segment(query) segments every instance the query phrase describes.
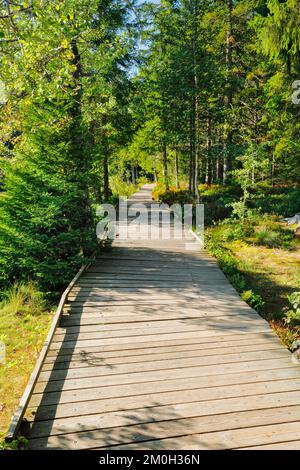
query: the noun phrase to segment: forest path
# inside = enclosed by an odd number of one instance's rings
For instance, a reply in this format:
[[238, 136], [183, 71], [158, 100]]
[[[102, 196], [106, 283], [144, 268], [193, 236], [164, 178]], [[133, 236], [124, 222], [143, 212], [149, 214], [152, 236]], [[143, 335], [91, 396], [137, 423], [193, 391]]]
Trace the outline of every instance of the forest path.
[[[69, 295], [68, 302], [52, 342], [29, 405], [23, 433], [29, 440], [28, 448], [35, 449], [236, 449], [241, 448], [300, 449], [300, 367], [291, 361], [291, 355], [281, 344], [266, 322], [241, 299], [220, 270], [214, 258], [207, 254], [191, 234], [186, 234], [184, 240], [116, 240], [112, 251], [101, 254], [78, 281]], [[144, 203], [148, 208], [151, 203], [152, 185], [146, 185], [130, 199], [130, 203]]]

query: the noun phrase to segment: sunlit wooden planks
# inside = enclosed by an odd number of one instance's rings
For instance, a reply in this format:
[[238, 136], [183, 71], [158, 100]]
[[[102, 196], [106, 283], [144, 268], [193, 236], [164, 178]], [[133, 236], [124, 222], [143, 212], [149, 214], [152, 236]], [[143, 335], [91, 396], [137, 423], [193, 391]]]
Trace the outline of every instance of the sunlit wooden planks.
[[[160, 240], [116, 241], [114, 249], [98, 258], [72, 289], [59, 326], [56, 330], [31, 400], [27, 415], [28, 422], [24, 430], [31, 449], [194, 449], [283, 448], [298, 449], [300, 440], [300, 367], [292, 363], [290, 354], [281, 344], [266, 322], [241, 300], [218, 267], [216, 261], [204, 251], [191, 235], [185, 240]], [[151, 187], [144, 187], [132, 200], [149, 204], [151, 200]]]

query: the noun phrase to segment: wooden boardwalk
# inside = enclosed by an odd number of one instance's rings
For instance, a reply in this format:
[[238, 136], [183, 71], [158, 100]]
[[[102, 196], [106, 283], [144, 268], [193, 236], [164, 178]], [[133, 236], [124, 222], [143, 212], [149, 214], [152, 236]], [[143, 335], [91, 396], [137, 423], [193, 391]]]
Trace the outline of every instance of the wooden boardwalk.
[[[300, 449], [300, 367], [291, 361], [291, 355], [281, 344], [266, 322], [242, 301], [220, 270], [215, 260], [200, 248], [191, 235], [184, 240], [115, 241], [113, 250], [102, 254], [78, 281], [69, 295], [68, 304], [55, 335], [32, 396], [22, 431], [29, 440], [28, 447], [32, 449], [169, 449]], [[133, 202], [151, 203], [151, 188], [146, 186], [132, 198]]]

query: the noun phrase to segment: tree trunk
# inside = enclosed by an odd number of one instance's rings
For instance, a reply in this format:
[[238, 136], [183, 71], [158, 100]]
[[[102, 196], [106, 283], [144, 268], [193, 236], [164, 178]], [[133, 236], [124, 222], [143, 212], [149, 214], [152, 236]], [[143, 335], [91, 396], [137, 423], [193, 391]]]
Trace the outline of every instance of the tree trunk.
[[212, 176], [211, 147], [211, 116], [209, 115], [207, 119], [207, 127], [206, 148], [206, 170], [205, 183], [207, 184], [211, 184], [212, 180]]
[[225, 124], [224, 147], [224, 153], [223, 176], [223, 183], [226, 184], [228, 180], [228, 173], [231, 169], [231, 156], [233, 135], [231, 125], [229, 114], [232, 106], [233, 98], [233, 92], [231, 80], [232, 64], [232, 47], [233, 25], [232, 15], [233, 7], [233, 0], [227, 0], [227, 22], [226, 45], [226, 91], [225, 100], [226, 120]]
[[103, 196], [104, 202], [108, 201], [111, 194], [109, 184], [109, 177], [108, 160], [108, 156], [109, 152], [107, 139], [106, 130], [107, 117], [103, 114], [102, 121], [102, 141], [103, 163]]
[[168, 172], [167, 152], [167, 147], [165, 143], [163, 145], [162, 155], [163, 165], [163, 174], [165, 186], [167, 190], [169, 189]]
[[275, 173], [275, 155], [273, 151], [272, 158], [271, 175], [271, 181], [272, 187], [274, 187]]
[[[198, 97], [196, 97], [195, 102], [195, 132], [194, 143], [195, 147], [194, 154], [194, 182], [193, 187], [194, 191], [194, 195], [198, 203], [199, 197], [199, 190], [198, 186], [199, 180], [199, 139], [199, 106]], [[197, 90], [198, 85], [197, 82], [197, 77], [195, 76], [196, 81], [195, 85]]]
[[198, 29], [197, 25], [199, 8], [198, 0], [196, 0], [194, 7], [194, 19], [193, 26], [192, 45], [194, 76], [194, 174], [193, 193], [195, 197], [197, 202], [199, 201], [199, 190], [198, 186], [199, 180], [199, 109], [198, 86], [198, 74], [197, 51], [197, 47]]
[[216, 160], [215, 164], [216, 164], [215, 172], [216, 182], [220, 182], [221, 178], [221, 160], [220, 155], [222, 147], [221, 140], [220, 130], [218, 129], [217, 128], [216, 135]]
[[[93, 172], [92, 188], [94, 196], [96, 200], [100, 205], [102, 197], [101, 190], [101, 175], [99, 171], [96, 172], [98, 173]], [[92, 120], [90, 124], [89, 133], [89, 152], [92, 156], [97, 145], [96, 138], [98, 127], [97, 129], [97, 124], [95, 120]]]
[[81, 250], [84, 256], [89, 256], [91, 252], [90, 248], [86, 245], [85, 241], [87, 237], [87, 233], [93, 228], [93, 219], [89, 193], [88, 183], [86, 178], [88, 171], [88, 163], [86, 150], [84, 146], [84, 141], [82, 129], [82, 111], [81, 107], [82, 97], [82, 83], [81, 85], [82, 71], [81, 58], [76, 38], [71, 41], [71, 50], [73, 55], [72, 64], [74, 67], [73, 76], [74, 84], [72, 105], [69, 112], [72, 119], [72, 123], [70, 127], [71, 153], [75, 165], [75, 177], [78, 184], [79, 198], [77, 202], [76, 211], [79, 219], [78, 224], [82, 233], [81, 238]]
[[131, 176], [132, 182], [135, 186], [136, 182], [135, 167], [132, 165], [131, 166]]
[[103, 157], [103, 193], [104, 201], [107, 202], [110, 196], [109, 181], [108, 161], [108, 157], [106, 152]]
[[179, 189], [179, 170], [178, 153], [178, 149], [176, 145], [175, 150], [175, 184], [177, 189]]
[[195, 134], [194, 129], [194, 97], [191, 101], [190, 122], [190, 140], [189, 145], [190, 147], [189, 152], [190, 150], [189, 171], [189, 192], [193, 194], [194, 194], [194, 161], [195, 161], [194, 156], [194, 138]]

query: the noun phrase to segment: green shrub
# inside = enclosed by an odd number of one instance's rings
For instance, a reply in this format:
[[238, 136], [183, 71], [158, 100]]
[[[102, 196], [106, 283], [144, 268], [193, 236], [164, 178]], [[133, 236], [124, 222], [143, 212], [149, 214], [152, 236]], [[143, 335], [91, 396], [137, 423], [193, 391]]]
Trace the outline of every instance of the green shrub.
[[1, 439], [0, 442], [0, 450], [18, 450], [23, 448], [28, 444], [28, 440], [23, 436], [21, 436], [17, 438], [10, 442], [6, 442], [5, 439]]
[[153, 199], [169, 205], [178, 204], [192, 204], [194, 201], [193, 197], [189, 191], [181, 188], [170, 187], [167, 191], [164, 184], [158, 183], [153, 191]]
[[256, 294], [251, 290], [245, 290], [247, 286], [247, 282], [244, 276], [240, 273], [237, 259], [233, 257], [231, 253], [220, 244], [220, 229], [216, 238], [216, 233], [207, 232], [205, 240], [206, 246], [210, 253], [216, 257], [221, 268], [224, 273], [229, 279], [234, 288], [241, 293], [241, 298], [253, 308], [260, 313], [265, 305], [265, 303], [260, 295]]
[[300, 291], [296, 291], [291, 294], [288, 298], [289, 301], [292, 307], [292, 309], [286, 312], [285, 315], [285, 323], [291, 325], [299, 325], [300, 323]]
[[244, 291], [241, 295], [241, 297], [247, 304], [258, 312], [262, 311], [263, 307], [264, 307], [265, 303], [262, 298], [259, 294], [255, 294], [252, 290], [246, 290], [248, 291]]
[[263, 224], [259, 225], [254, 232], [253, 237], [253, 241], [255, 244], [265, 246], [269, 248], [278, 248], [290, 250], [294, 249], [296, 245], [296, 242], [293, 231], [287, 228], [283, 228], [273, 219], [269, 220], [268, 216], [263, 218]]
[[193, 203], [193, 198], [191, 194], [186, 190], [182, 190], [178, 189], [174, 190], [170, 189], [170, 190], [164, 192], [160, 197], [160, 201], [169, 205], [178, 204], [189, 204]]
[[230, 206], [235, 201], [240, 197], [241, 193], [240, 188], [235, 186], [213, 185], [200, 185], [199, 190], [200, 198], [205, 207], [205, 221], [206, 225], [210, 225], [217, 221], [221, 221], [229, 217], [230, 217], [232, 210]]
[[210, 225], [215, 222], [224, 220], [225, 219], [229, 217], [230, 217], [231, 211], [231, 210], [224, 199], [218, 199], [212, 202], [206, 202], [205, 197], [202, 201], [204, 205], [205, 215], [205, 221], [206, 225]]
[[148, 181], [147, 177], [143, 176], [140, 176], [137, 180], [137, 184], [140, 189], [143, 185], [144, 185], [148, 183]]
[[291, 216], [300, 211], [300, 187], [275, 187], [264, 185], [257, 185], [255, 189], [254, 195], [252, 202], [253, 206], [261, 209], [263, 213], [266, 213], [286, 217]]
[[[2, 163], [5, 171], [5, 186], [6, 196], [1, 198], [0, 213], [0, 288], [6, 288], [14, 282], [33, 279], [43, 291], [59, 292], [74, 275], [84, 261], [95, 249], [97, 245], [96, 234], [88, 192], [88, 183], [89, 175], [82, 170], [84, 158], [74, 143], [74, 127], [71, 119], [66, 119], [65, 111], [66, 103], [58, 107], [48, 99], [46, 103], [32, 104], [27, 117], [21, 144], [15, 148], [14, 158]], [[86, 155], [88, 168], [91, 163]], [[78, 130], [80, 136], [83, 129]]]
[[163, 183], [159, 182], [155, 185], [155, 186], [152, 193], [152, 196], [155, 201], [159, 201], [161, 196], [165, 193], [166, 189], [165, 185]]
[[118, 197], [116, 198], [123, 197], [129, 197], [137, 191], [137, 186], [132, 183], [125, 182], [124, 180], [117, 175], [115, 175], [110, 178], [110, 187], [112, 191], [113, 196]]
[[255, 240], [257, 244], [272, 248], [273, 247], [277, 247], [281, 245], [281, 241], [279, 233], [274, 231], [271, 231], [266, 228], [262, 228], [255, 232]]
[[232, 200], [238, 199], [241, 195], [241, 190], [239, 186], [235, 186], [219, 185], [215, 184], [209, 185], [201, 184], [203, 185], [199, 185], [199, 192], [201, 199], [207, 202], [222, 198], [225, 202], [225, 199]]
[[237, 274], [232, 274], [231, 278], [230, 276], [230, 281], [234, 288], [239, 292], [243, 292], [246, 288], [247, 284], [245, 278], [239, 273], [235, 273]]

